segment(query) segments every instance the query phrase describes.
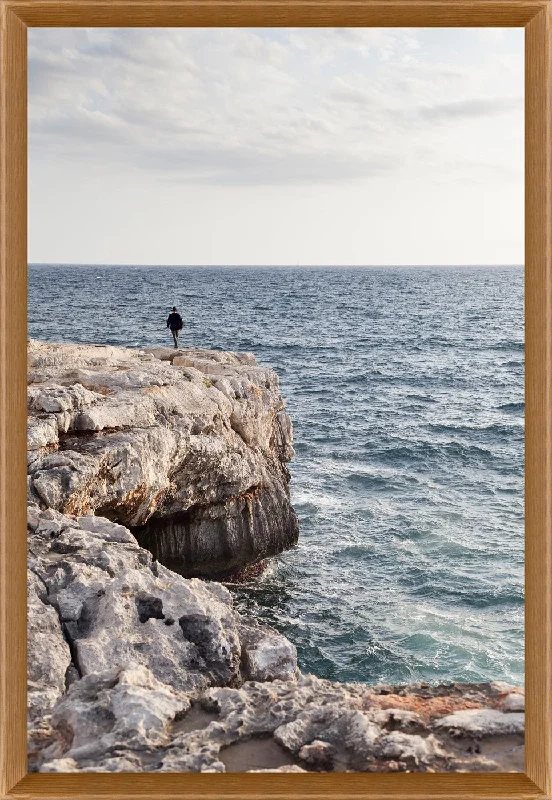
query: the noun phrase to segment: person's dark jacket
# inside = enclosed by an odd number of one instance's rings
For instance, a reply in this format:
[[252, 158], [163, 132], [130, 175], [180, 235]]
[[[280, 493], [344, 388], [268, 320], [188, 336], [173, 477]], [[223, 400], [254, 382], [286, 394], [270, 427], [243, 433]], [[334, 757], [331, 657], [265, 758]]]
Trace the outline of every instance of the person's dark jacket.
[[181, 317], [179, 313], [173, 312], [169, 314], [167, 321], [167, 327], [171, 329], [171, 331], [181, 330], [183, 327], [183, 322]]

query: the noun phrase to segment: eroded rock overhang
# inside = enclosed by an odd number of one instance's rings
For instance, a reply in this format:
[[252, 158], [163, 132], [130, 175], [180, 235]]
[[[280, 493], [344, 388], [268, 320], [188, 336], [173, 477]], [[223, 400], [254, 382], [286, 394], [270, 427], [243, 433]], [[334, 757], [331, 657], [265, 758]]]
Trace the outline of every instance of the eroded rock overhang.
[[288, 462], [293, 456], [293, 430], [279, 387], [277, 374], [257, 364], [253, 354], [200, 350], [136, 349], [30, 341], [29, 346], [29, 501], [72, 515], [95, 514], [127, 526], [160, 562], [187, 576], [224, 577], [293, 546], [298, 539], [298, 521], [290, 502]]

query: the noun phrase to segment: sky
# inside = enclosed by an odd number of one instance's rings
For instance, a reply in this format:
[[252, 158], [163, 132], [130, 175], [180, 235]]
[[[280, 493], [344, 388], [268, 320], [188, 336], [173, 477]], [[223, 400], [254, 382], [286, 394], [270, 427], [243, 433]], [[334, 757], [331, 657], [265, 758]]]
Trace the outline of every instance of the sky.
[[523, 28], [409, 29], [372, 28], [218, 29], [74, 29], [29, 28], [29, 259], [30, 263], [260, 265], [522, 264], [523, 260]]

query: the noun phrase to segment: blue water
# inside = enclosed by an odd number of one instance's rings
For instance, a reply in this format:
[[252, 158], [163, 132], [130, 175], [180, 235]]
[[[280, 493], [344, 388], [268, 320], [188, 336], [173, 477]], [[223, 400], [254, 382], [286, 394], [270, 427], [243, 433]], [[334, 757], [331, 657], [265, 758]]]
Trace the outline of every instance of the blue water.
[[293, 501], [301, 522], [299, 547], [280, 556], [261, 580], [234, 591], [238, 605], [281, 629], [298, 647], [301, 669], [334, 679], [366, 681], [523, 680], [523, 268], [192, 268], [31, 266], [29, 290], [29, 334], [35, 338], [128, 345], [170, 344], [164, 324], [169, 306], [176, 304], [185, 319], [184, 345], [251, 351], [277, 371], [295, 428], [296, 457], [291, 466]]

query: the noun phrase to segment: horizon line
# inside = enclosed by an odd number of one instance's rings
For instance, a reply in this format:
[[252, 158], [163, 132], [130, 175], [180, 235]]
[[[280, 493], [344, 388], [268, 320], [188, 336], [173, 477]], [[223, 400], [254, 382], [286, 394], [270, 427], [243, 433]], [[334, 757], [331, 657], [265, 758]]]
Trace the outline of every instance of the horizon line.
[[264, 269], [277, 268], [396, 268], [427, 268], [442, 267], [446, 268], [465, 267], [479, 268], [484, 267], [523, 267], [524, 263], [463, 263], [445, 264], [441, 263], [421, 264], [334, 264], [187, 264], [181, 263], [161, 264], [98, 262], [28, 262], [27, 266], [57, 266], [62, 267], [66, 266], [83, 267], [127, 267], [186, 268], [260, 268]]

